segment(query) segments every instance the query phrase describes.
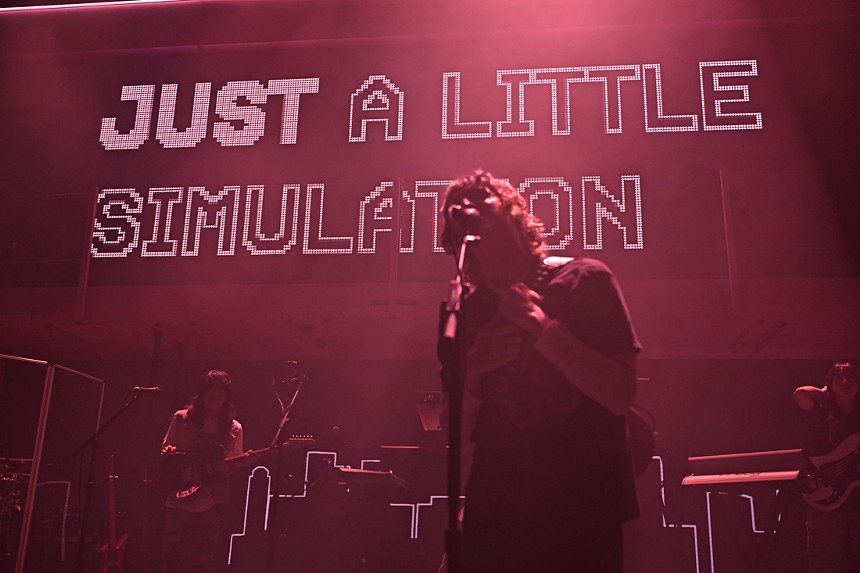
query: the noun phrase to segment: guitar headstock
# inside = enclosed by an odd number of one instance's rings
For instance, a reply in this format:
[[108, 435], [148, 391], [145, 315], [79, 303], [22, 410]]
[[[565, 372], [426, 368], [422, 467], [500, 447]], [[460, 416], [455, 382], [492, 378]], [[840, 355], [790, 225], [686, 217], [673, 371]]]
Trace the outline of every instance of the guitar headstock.
[[290, 449], [308, 449], [313, 447], [316, 445], [316, 441], [313, 435], [293, 435], [281, 446]]

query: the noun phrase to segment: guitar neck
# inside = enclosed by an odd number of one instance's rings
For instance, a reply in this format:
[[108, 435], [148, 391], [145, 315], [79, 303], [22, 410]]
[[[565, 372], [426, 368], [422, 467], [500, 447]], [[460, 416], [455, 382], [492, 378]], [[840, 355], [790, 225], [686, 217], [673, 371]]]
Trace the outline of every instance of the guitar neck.
[[257, 458], [273, 454], [280, 450], [285, 451], [293, 451], [303, 449], [311, 449], [315, 444], [315, 440], [311, 438], [303, 438], [292, 438], [279, 446], [273, 446], [251, 451], [240, 455], [227, 458], [215, 464], [216, 468], [227, 470], [233, 467], [239, 467], [244, 463], [251, 461]]

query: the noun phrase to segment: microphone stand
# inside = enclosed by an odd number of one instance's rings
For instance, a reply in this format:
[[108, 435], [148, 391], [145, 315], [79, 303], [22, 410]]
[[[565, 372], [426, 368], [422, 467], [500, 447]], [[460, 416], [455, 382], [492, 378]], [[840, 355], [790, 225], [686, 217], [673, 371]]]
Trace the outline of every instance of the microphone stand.
[[277, 534], [277, 520], [278, 508], [280, 501], [279, 496], [283, 456], [283, 450], [281, 440], [283, 429], [289, 420], [290, 414], [293, 408], [304, 381], [304, 376], [294, 378], [299, 381], [290, 403], [283, 407], [283, 414], [271, 443], [270, 447], [276, 448], [276, 466], [273, 473], [270, 495], [273, 499], [273, 503], [269, 504], [267, 550], [266, 571], [271, 573], [274, 569], [274, 551]]
[[462, 403], [466, 368], [464, 342], [460, 329], [461, 305], [467, 294], [464, 288], [465, 263], [468, 244], [475, 244], [480, 241], [480, 236], [468, 234], [463, 237], [456, 260], [457, 266], [456, 277], [450, 282], [447, 302], [442, 302], [439, 350], [440, 360], [443, 364], [442, 375], [443, 388], [448, 395], [449, 419], [447, 486], [448, 504], [448, 525], [445, 535], [445, 544], [447, 573], [459, 573], [459, 553], [461, 541], [461, 530], [458, 518], [460, 501], [462, 453]]
[[270, 445], [272, 447], [280, 447], [280, 438], [284, 427], [289, 420], [289, 416], [293, 408], [303, 382], [303, 378], [297, 377], [298, 384], [290, 402], [290, 403], [283, 407], [283, 415], [272, 441]]
[[130, 395], [116, 413], [102, 424], [95, 432], [72, 453], [72, 457], [76, 456], [89, 446], [91, 451], [88, 469], [88, 474], [81, 516], [76, 573], [83, 573], [83, 560], [86, 544], [86, 535], [90, 514], [94, 481], [94, 471], [100, 437], [140, 396], [142, 392], [139, 388], [131, 390]]

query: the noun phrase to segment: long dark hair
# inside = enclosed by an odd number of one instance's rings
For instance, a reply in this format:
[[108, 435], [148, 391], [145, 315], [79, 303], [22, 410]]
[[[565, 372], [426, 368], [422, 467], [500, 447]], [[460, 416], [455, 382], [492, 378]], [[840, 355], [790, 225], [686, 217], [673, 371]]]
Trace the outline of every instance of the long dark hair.
[[213, 369], [202, 375], [198, 382], [197, 393], [192, 399], [188, 409], [188, 420], [197, 430], [201, 430], [204, 422], [204, 396], [210, 390], [216, 388], [223, 388], [225, 392], [225, 400], [218, 414], [216, 430], [218, 438], [225, 438], [229, 436], [235, 414], [235, 407], [232, 401], [232, 381], [230, 375], [223, 371]]
[[[830, 438], [833, 443], [838, 443], [845, 438], [845, 434], [860, 431], [860, 370], [850, 362], [839, 362], [832, 366], [825, 377], [827, 394], [826, 404], [828, 424], [830, 428]], [[850, 415], [850, 421], [846, 424], [852, 427], [842, 428], [841, 422], [843, 417], [836, 403], [835, 395], [832, 386], [835, 381], [843, 378], [859, 387], [853, 398], [853, 410]]]

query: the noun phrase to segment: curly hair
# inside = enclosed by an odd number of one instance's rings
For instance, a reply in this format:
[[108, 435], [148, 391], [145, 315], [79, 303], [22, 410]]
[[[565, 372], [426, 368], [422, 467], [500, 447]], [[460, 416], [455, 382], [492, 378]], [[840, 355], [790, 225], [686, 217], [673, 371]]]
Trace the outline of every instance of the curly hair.
[[476, 170], [470, 175], [459, 178], [446, 190], [442, 211], [445, 221], [445, 228], [442, 235], [442, 245], [447, 253], [452, 254], [457, 251], [459, 239], [454, 232], [450, 219], [449, 207], [460, 202], [463, 198], [471, 193], [480, 192], [498, 197], [502, 205], [502, 209], [510, 219], [525, 249], [530, 255], [543, 258], [543, 236], [544, 226], [541, 220], [528, 212], [527, 203], [517, 190], [505, 181], [494, 178], [488, 171]]

